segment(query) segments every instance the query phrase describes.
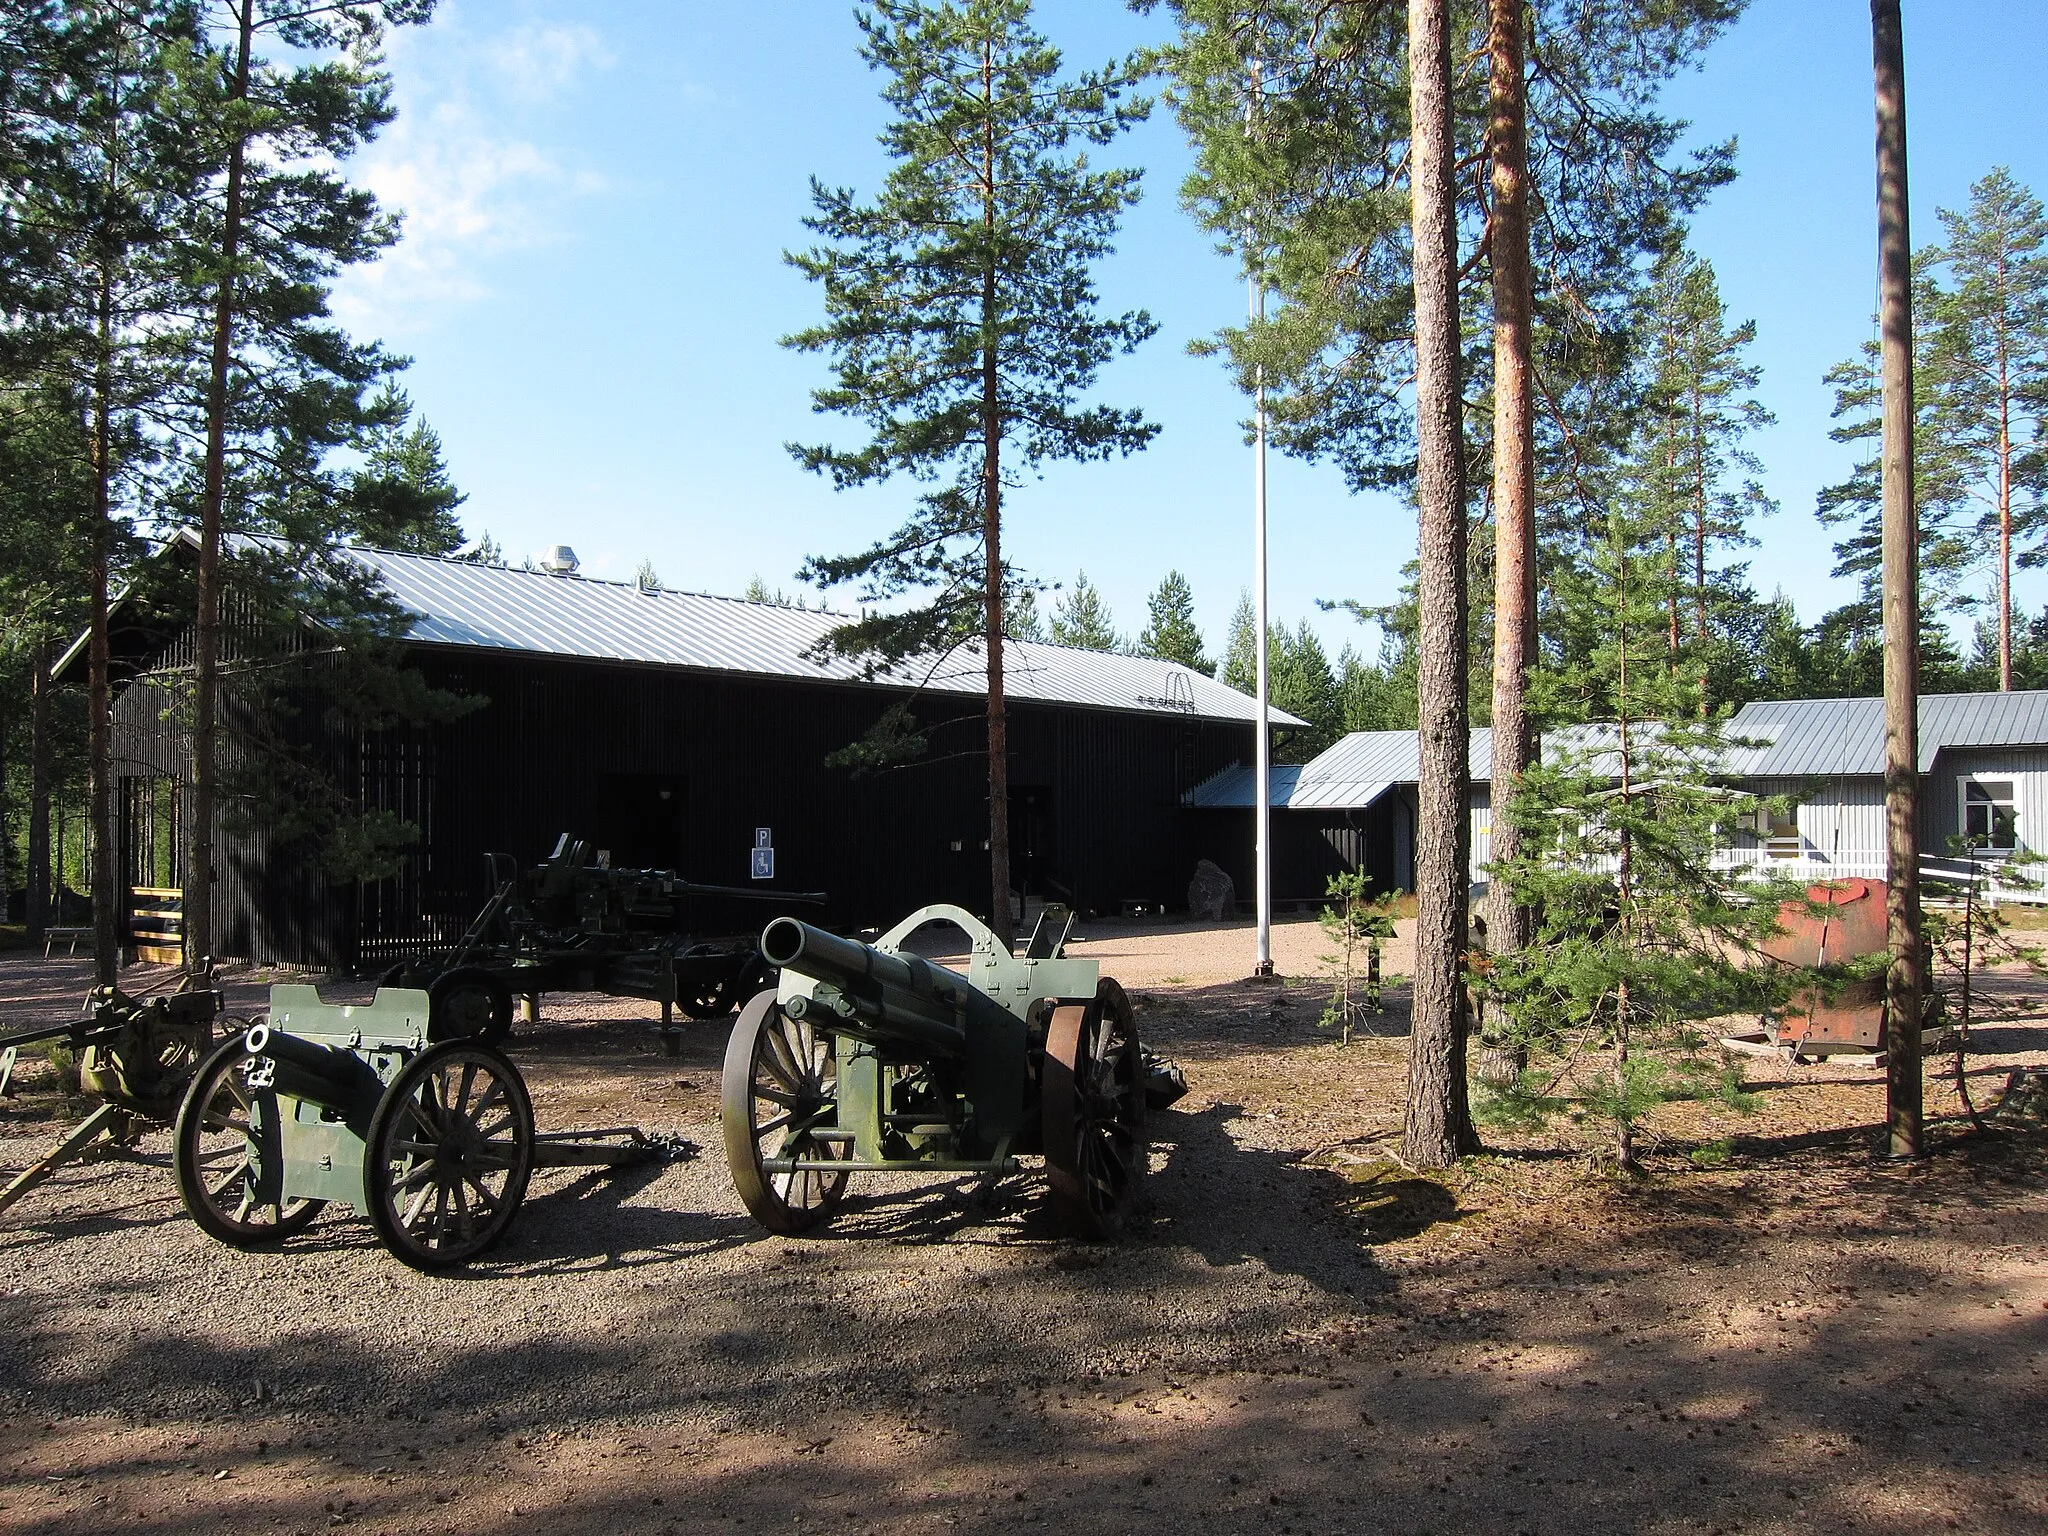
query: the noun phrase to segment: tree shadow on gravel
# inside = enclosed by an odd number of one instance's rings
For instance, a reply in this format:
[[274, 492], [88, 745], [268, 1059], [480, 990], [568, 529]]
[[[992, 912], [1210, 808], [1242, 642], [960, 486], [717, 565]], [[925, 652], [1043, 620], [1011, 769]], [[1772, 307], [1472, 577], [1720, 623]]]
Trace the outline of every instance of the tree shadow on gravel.
[[[695, 1328], [686, 1298], [655, 1306], [607, 1339], [535, 1339], [518, 1353], [382, 1350], [324, 1329], [203, 1346], [181, 1339], [113, 1359], [130, 1381], [182, 1383], [180, 1428], [137, 1455], [117, 1441], [68, 1441], [51, 1402], [0, 1430], [10, 1528], [39, 1536], [100, 1530], [249, 1532], [327, 1527], [512, 1536], [830, 1528], [850, 1532], [1057, 1529], [1089, 1535], [1167, 1527], [1206, 1532], [1762, 1533], [1971, 1531], [2024, 1536], [2048, 1515], [2031, 1374], [1998, 1366], [2048, 1349], [2048, 1317], [1993, 1306], [1997, 1289], [1896, 1253], [1875, 1277], [1866, 1249], [1809, 1254], [1794, 1291], [1757, 1255], [1713, 1285], [1663, 1229], [1554, 1231], [1528, 1241], [1490, 1287], [1432, 1285], [1396, 1304], [1322, 1312], [1227, 1364], [1175, 1358], [1170, 1318], [1143, 1272], [1112, 1258], [1097, 1270], [925, 1275], [922, 1314], [888, 1349], [844, 1346], [851, 1319], [828, 1298], [863, 1275], [824, 1244], [799, 1245], [751, 1278], [744, 1308], [724, 1308]], [[984, 1351], [989, 1375], [944, 1374], [963, 1352], [932, 1347], [976, 1316], [991, 1335], [1005, 1310], [1051, 1294], [1034, 1347]], [[1071, 1350], [1091, 1297], [1155, 1352], [1108, 1359]], [[2038, 1239], [2048, 1222], [2036, 1202], [2010, 1236]], [[257, 1381], [282, 1385], [283, 1405], [262, 1402]]]

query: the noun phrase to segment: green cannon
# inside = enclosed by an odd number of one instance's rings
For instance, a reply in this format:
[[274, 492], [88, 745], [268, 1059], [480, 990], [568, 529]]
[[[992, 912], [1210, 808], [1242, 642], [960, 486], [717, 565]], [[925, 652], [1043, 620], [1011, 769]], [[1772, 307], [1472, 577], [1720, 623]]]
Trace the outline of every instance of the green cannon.
[[[759, 943], [762, 958], [781, 971], [778, 985], [747, 1004], [728, 1044], [722, 1088], [723, 1133], [735, 1188], [753, 1217], [774, 1232], [794, 1235], [830, 1218], [854, 1173], [980, 1173], [990, 1180], [1020, 1167], [1020, 1155], [1043, 1156], [1053, 1210], [1068, 1233], [1091, 1240], [1115, 1236], [1135, 1200], [1147, 1161], [1145, 1069], [1129, 1003], [1116, 981], [1099, 977], [1097, 962], [1064, 956], [1071, 915], [1049, 907], [1022, 956], [1013, 956], [988, 928], [959, 907], [936, 904], [912, 914], [870, 947], [784, 916], [768, 924]], [[965, 976], [907, 951], [912, 934], [948, 922], [966, 934], [971, 950]]]
[[653, 1156], [657, 1149], [634, 1127], [539, 1135], [522, 1074], [500, 1051], [475, 1039], [431, 1043], [427, 992], [383, 987], [368, 1005], [329, 1005], [311, 985], [274, 986], [269, 1016], [209, 1054], [196, 1071], [175, 1121], [174, 1162], [181, 1198], [197, 1224], [214, 1239], [243, 1249], [273, 1243], [302, 1231], [331, 1202], [347, 1203], [368, 1217], [385, 1248], [416, 1269], [439, 1269], [477, 1258], [502, 1237], [521, 1205], [533, 1169], [550, 1166], [613, 1166]]

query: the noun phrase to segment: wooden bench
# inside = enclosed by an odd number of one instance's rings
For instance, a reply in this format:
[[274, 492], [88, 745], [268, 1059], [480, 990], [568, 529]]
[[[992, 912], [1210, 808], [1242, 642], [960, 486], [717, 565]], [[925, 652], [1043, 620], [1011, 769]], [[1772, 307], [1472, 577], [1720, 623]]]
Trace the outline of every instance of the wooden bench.
[[46, 927], [45, 932], [45, 959], [50, 958], [55, 945], [60, 942], [67, 945], [67, 955], [75, 957], [80, 942], [90, 943], [95, 935], [91, 926], [78, 927], [65, 926], [61, 927]]
[[183, 892], [175, 888], [138, 888], [130, 889], [127, 938], [137, 960], [146, 963], [181, 965], [184, 959], [183, 932]]

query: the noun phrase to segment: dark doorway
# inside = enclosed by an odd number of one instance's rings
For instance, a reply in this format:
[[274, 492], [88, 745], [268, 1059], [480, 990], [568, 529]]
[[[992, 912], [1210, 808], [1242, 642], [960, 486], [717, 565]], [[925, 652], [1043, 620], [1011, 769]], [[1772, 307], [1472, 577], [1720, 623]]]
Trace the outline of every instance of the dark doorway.
[[1071, 899], [1051, 865], [1054, 848], [1053, 799], [1051, 788], [1042, 786], [1012, 786], [1009, 792], [1009, 830], [1012, 885], [1025, 897]]
[[639, 774], [600, 774], [596, 849], [608, 854], [611, 867], [680, 870], [685, 862], [686, 782], [682, 776]]

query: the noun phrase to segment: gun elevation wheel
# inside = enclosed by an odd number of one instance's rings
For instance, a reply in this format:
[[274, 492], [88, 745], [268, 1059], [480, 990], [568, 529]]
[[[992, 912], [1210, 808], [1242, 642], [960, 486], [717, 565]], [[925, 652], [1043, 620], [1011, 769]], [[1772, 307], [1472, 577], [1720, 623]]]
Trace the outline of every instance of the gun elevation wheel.
[[249, 1088], [246, 1077], [249, 1057], [239, 1036], [220, 1045], [199, 1066], [179, 1110], [174, 1129], [174, 1168], [182, 1201], [198, 1226], [217, 1241], [242, 1249], [280, 1241], [306, 1228], [326, 1204], [316, 1199], [281, 1200], [283, 1161], [276, 1095]]
[[820, 1139], [817, 1133], [837, 1126], [837, 1075], [832, 1037], [783, 1013], [772, 991], [763, 991], [746, 1006], [730, 1038], [722, 1072], [722, 1121], [728, 1161], [735, 1188], [749, 1212], [768, 1230], [785, 1236], [800, 1233], [830, 1219], [843, 1197], [849, 1175], [822, 1170], [770, 1170], [763, 1163], [778, 1160], [845, 1160], [851, 1151], [847, 1142]]
[[459, 1039], [434, 1046], [409, 1062], [386, 1088], [371, 1119], [365, 1146], [365, 1204], [380, 1239], [390, 1252], [413, 1267], [430, 1270], [464, 1263], [482, 1254], [503, 1236], [523, 1199], [533, 1164], [534, 1122], [529, 1097], [516, 1068], [496, 1049]]
[[1042, 1094], [1043, 1140], [1052, 1207], [1062, 1227], [1073, 1237], [1097, 1241], [1116, 1237], [1133, 1205], [1145, 1170], [1148, 1153], [1141, 1053], [1130, 1004], [1118, 983], [1104, 978], [1093, 1003], [1064, 1005], [1053, 1010], [1048, 1035]]

